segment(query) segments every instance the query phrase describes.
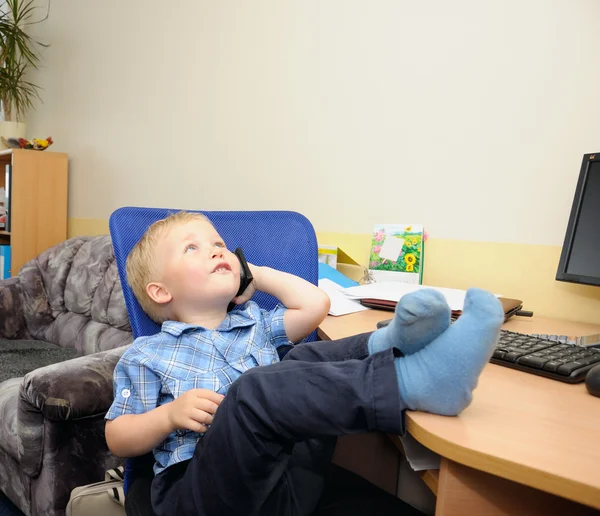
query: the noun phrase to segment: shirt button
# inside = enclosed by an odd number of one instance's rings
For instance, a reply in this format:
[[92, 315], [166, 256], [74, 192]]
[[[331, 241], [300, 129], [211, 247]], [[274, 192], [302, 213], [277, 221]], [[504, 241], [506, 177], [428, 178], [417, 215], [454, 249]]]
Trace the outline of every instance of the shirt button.
[[121, 393], [122, 397], [126, 399], [130, 397], [131, 393], [129, 389], [123, 389]]

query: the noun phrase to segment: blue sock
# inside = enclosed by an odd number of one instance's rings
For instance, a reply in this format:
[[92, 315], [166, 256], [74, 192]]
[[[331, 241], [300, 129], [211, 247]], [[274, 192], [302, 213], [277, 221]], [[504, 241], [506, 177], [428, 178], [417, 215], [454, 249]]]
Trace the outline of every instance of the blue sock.
[[451, 311], [443, 295], [438, 291], [431, 289], [424, 289], [413, 292], [402, 297], [396, 307], [394, 316], [389, 325], [376, 331], [370, 336], [368, 344], [369, 353], [373, 354], [394, 347], [400, 349], [405, 356], [417, 352], [446, 330], [450, 326]]
[[443, 333], [417, 353], [395, 359], [400, 396], [405, 408], [424, 411], [444, 415], [457, 415], [470, 404], [472, 397], [472, 390], [476, 387], [479, 375], [489, 360], [497, 343], [501, 326], [504, 320], [504, 312], [500, 301], [491, 293], [478, 289], [468, 289], [466, 296], [463, 311], [459, 319]]

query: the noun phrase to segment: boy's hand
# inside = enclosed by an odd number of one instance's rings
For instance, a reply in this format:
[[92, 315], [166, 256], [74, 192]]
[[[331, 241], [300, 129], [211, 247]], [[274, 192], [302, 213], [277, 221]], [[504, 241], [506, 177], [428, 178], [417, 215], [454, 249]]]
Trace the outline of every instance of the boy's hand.
[[248, 263], [250, 269], [253, 277], [253, 280], [244, 291], [240, 296], [235, 297], [232, 301], [237, 305], [241, 305], [251, 299], [257, 289], [257, 277], [260, 273], [260, 267], [256, 266], [252, 264]]
[[327, 294], [311, 283], [297, 276], [267, 267], [252, 267], [252, 271], [256, 289], [271, 295], [278, 299], [287, 309], [284, 318], [284, 325], [287, 338], [292, 342], [298, 342], [315, 330], [327, 315], [330, 308], [330, 300]]
[[168, 404], [168, 418], [173, 431], [185, 429], [201, 433], [206, 432], [209, 426], [212, 422], [217, 409], [224, 397], [221, 395], [207, 389], [193, 389], [184, 393], [172, 402]]

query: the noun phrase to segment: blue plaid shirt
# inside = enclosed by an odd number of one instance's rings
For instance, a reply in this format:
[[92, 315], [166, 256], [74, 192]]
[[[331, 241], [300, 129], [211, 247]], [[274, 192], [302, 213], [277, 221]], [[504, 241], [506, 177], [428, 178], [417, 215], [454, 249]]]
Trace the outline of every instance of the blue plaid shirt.
[[[256, 303], [250, 301], [237, 310], [230, 312], [217, 329], [211, 330], [198, 326], [172, 321], [163, 323], [160, 333], [152, 336], [140, 337], [127, 349], [117, 364], [114, 373], [114, 400], [105, 418], [111, 420], [125, 414], [142, 414], [171, 401], [190, 389], [203, 388], [212, 390], [224, 395], [233, 381], [250, 368], [279, 362], [276, 347], [289, 344], [284, 327], [285, 307], [279, 306], [271, 311], [262, 310]], [[169, 466], [191, 458], [198, 440], [202, 434], [187, 430], [179, 430], [169, 435], [154, 451], [155, 464], [154, 469], [156, 475]]]

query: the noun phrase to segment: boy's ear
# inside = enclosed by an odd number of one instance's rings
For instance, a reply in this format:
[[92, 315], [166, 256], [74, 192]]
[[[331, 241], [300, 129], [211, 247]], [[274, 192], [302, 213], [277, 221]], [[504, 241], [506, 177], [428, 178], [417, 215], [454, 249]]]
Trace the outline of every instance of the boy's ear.
[[171, 301], [172, 297], [171, 295], [161, 283], [157, 282], [151, 282], [146, 287], [146, 291], [149, 298], [158, 304], [163, 304], [167, 303]]

